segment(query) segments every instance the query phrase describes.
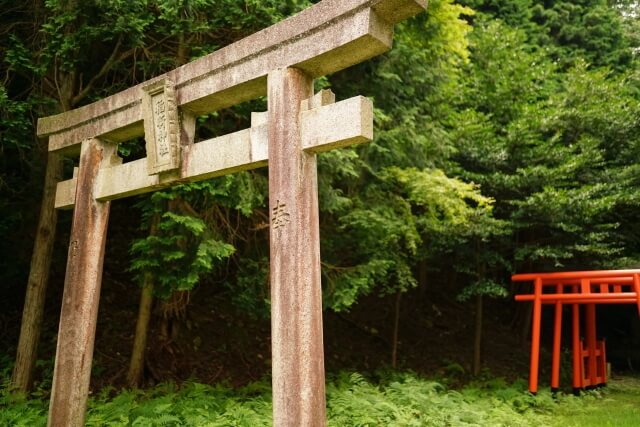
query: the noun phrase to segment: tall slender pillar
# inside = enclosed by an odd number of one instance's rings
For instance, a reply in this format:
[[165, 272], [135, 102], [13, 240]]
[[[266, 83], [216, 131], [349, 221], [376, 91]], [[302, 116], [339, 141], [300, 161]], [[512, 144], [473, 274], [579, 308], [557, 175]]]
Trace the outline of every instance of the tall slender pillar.
[[529, 389], [530, 393], [537, 393], [538, 383], [539, 362], [540, 346], [541, 310], [542, 280], [539, 276], [534, 281], [534, 298], [533, 305], [532, 328], [531, 347], [530, 366]]
[[585, 340], [589, 355], [588, 359], [589, 379], [589, 383], [591, 387], [597, 385], [597, 361], [596, 352], [597, 348], [596, 323], [596, 305], [592, 303], [585, 305]]
[[636, 294], [637, 301], [638, 313], [640, 316], [640, 274], [634, 274], [633, 277], [633, 290]]
[[273, 422], [276, 427], [324, 426], [326, 422], [322, 317], [319, 228], [316, 165], [316, 156], [303, 152], [300, 125], [301, 102], [313, 96], [313, 79], [301, 71], [290, 67], [268, 73], [269, 204], [270, 220], [270, 267], [272, 330]]
[[[562, 304], [559, 299], [555, 304], [554, 323], [554, 331], [552, 355], [552, 364], [551, 387], [552, 391], [556, 392], [559, 388], [560, 369], [561, 347], [562, 323]], [[556, 294], [563, 294], [563, 285], [559, 283], [556, 287]]]
[[95, 201], [95, 185], [99, 170], [107, 162], [111, 162], [115, 155], [116, 146], [93, 139], [82, 142], [72, 226], [59, 328], [48, 423], [49, 427], [80, 427], [84, 425], [85, 413], [90, 379], [100, 292], [103, 262], [110, 203]]
[[[582, 348], [580, 340], [580, 308], [579, 304], [575, 303], [572, 306], [572, 352], [573, 360], [572, 358], [573, 376], [573, 392], [577, 395], [582, 387], [583, 380], [582, 379], [583, 374], [582, 365]], [[577, 285], [573, 290], [573, 293], [578, 293]]]

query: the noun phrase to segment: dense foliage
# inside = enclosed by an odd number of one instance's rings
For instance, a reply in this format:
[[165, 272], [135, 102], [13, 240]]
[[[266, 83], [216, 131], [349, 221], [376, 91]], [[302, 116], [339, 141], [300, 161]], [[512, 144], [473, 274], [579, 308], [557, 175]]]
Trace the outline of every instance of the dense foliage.
[[[324, 300], [326, 309], [346, 311], [366, 295], [398, 294], [433, 282], [464, 300], [474, 296], [505, 296], [512, 271], [633, 266], [640, 262], [640, 94], [638, 3], [633, 1], [431, 0], [427, 11], [399, 27], [390, 53], [316, 82], [318, 87], [332, 88], [340, 100], [359, 93], [374, 99], [376, 139], [365, 146], [334, 151], [319, 156], [319, 172]], [[308, 0], [139, 0], [53, 0], [26, 2], [0, 1], [0, 236], [0, 293], [23, 293], [42, 183], [46, 148], [35, 136], [36, 118], [85, 105], [229, 44], [312, 4]], [[152, 277], [155, 295], [164, 299], [200, 285], [219, 286], [226, 299], [256, 317], [269, 316], [267, 171], [259, 170], [180, 187], [131, 201], [131, 221], [141, 227], [138, 235], [129, 237], [131, 298], [136, 299], [135, 284]], [[198, 118], [198, 140], [248, 127], [249, 112], [266, 109], [263, 99]], [[121, 145], [121, 156], [130, 159], [144, 155], [141, 140]], [[64, 269], [64, 256], [59, 255], [54, 269]], [[66, 160], [67, 177], [74, 165]], [[391, 386], [382, 394], [394, 395]]]
[[[441, 426], [445, 425], [468, 426], [486, 425], [497, 426], [598, 426], [602, 425], [631, 426], [636, 425], [640, 410], [636, 404], [640, 394], [640, 382], [636, 380], [616, 380], [606, 390], [590, 392], [580, 398], [562, 394], [553, 397], [546, 391], [534, 396], [527, 393], [523, 382], [508, 384], [500, 379], [480, 382], [460, 390], [449, 389], [439, 382], [424, 379], [410, 373], [380, 373], [374, 378], [366, 378], [359, 374], [342, 372], [330, 380], [327, 386], [328, 426]], [[223, 385], [213, 386], [190, 382], [179, 387], [171, 383], [163, 383], [147, 391], [125, 390], [116, 394], [108, 388], [90, 399], [86, 425], [91, 426], [248, 426], [271, 426], [271, 391], [268, 381], [260, 381], [239, 389], [232, 389]], [[47, 401], [39, 398], [28, 400], [10, 393], [2, 387], [0, 394], [0, 424], [4, 425], [32, 427], [46, 424]]]
[[[355, 373], [341, 373], [327, 384], [327, 420], [329, 426], [440, 426], [445, 425], [468, 426], [486, 425], [499, 426], [527, 426], [550, 425], [554, 412], [568, 411], [574, 414], [583, 412], [594, 400], [595, 395], [578, 400], [572, 396], [561, 396], [555, 401], [548, 392], [533, 397], [525, 391], [523, 383], [508, 386], [504, 381], [498, 380], [461, 390], [449, 390], [438, 382], [423, 379], [408, 373], [384, 374], [374, 381]], [[271, 426], [271, 391], [268, 382], [257, 382], [240, 389], [231, 389], [222, 385], [211, 386], [197, 383], [186, 383], [179, 387], [168, 382], [146, 391], [123, 391], [115, 395], [108, 388], [90, 399], [86, 426], [247, 426]], [[0, 393], [0, 408], [7, 408], [0, 412], [0, 424], [16, 426], [37, 426], [46, 424], [46, 400], [26, 400], [3, 389]]]

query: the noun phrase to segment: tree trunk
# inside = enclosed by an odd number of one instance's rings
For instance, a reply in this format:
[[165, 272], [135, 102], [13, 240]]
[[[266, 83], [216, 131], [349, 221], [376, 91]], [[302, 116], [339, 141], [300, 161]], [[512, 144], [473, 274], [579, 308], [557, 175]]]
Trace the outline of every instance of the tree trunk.
[[525, 315], [522, 323], [520, 333], [519, 335], [521, 344], [524, 345], [527, 343], [531, 330], [532, 321], [533, 313], [533, 304], [527, 304], [525, 311]]
[[[516, 308], [510, 328], [516, 332], [520, 345], [526, 345], [531, 331], [531, 327], [533, 310], [533, 304], [523, 304], [521, 303], [516, 305]], [[522, 293], [523, 289], [520, 284], [516, 284], [512, 284], [514, 294]], [[526, 267], [522, 269], [529, 272], [533, 271], [533, 262], [528, 262]]]
[[419, 296], [419, 300], [422, 304], [426, 302], [428, 286], [428, 264], [426, 259], [424, 259], [419, 262], [418, 267], [418, 276]]
[[[21, 392], [29, 392], [32, 385], [45, 301], [47, 287], [55, 237], [55, 231], [57, 220], [57, 212], [55, 208], [55, 198], [57, 183], [62, 179], [63, 165], [61, 156], [48, 152], [48, 146], [44, 146], [47, 153], [47, 163], [40, 215], [31, 262], [23, 312], [23, 316], [15, 364], [12, 376], [12, 388]], [[61, 85], [58, 89], [58, 100], [63, 112], [71, 109], [75, 76], [75, 72], [59, 78]], [[72, 0], [65, 5], [66, 10], [72, 10], [76, 5], [76, 0]], [[69, 23], [64, 30], [65, 34], [70, 34], [73, 30], [73, 24]]]
[[140, 387], [144, 379], [144, 364], [149, 326], [153, 301], [153, 276], [148, 272], [144, 277], [144, 283], [141, 292], [140, 303], [135, 335], [130, 364], [127, 376], [127, 384], [131, 387]]
[[[127, 384], [131, 387], [140, 387], [144, 379], [144, 365], [148, 333], [152, 310], [153, 300], [153, 289], [154, 279], [153, 275], [145, 272], [144, 281], [141, 291], [139, 310], [136, 326], [136, 329], [130, 364], [127, 376]], [[149, 235], [153, 236], [157, 235], [157, 230], [160, 219], [159, 214], [155, 214], [151, 221]]]
[[57, 154], [48, 153], [47, 162], [42, 202], [37, 232], [30, 267], [30, 271], [24, 305], [22, 322], [15, 364], [12, 376], [12, 388], [23, 393], [30, 391], [32, 386], [44, 308], [45, 298], [54, 243], [57, 218], [57, 212], [54, 207], [57, 182], [61, 180], [62, 174], [62, 159]]
[[483, 314], [483, 296], [480, 294], [476, 296], [475, 330], [474, 347], [474, 354], [472, 370], [474, 376], [476, 376], [480, 373], [481, 365], [482, 334]]
[[160, 311], [162, 318], [160, 326], [160, 340], [166, 343], [174, 341], [179, 337], [180, 327], [186, 316], [186, 309], [189, 303], [190, 295], [190, 291], [186, 290], [174, 290], [167, 299], [161, 300], [160, 307]]
[[398, 291], [396, 295], [394, 310], [394, 324], [393, 329], [392, 348], [392, 352], [391, 365], [394, 370], [397, 366], [397, 360], [398, 340], [399, 330], [400, 312], [402, 292]]

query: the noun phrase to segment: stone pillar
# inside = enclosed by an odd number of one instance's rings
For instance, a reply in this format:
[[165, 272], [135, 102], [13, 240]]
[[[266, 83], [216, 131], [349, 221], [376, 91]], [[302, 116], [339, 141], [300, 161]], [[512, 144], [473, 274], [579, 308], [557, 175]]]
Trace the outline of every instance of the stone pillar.
[[58, 336], [48, 423], [49, 427], [80, 427], [84, 425], [86, 405], [90, 381], [105, 245], [110, 203], [95, 201], [95, 185], [100, 168], [115, 158], [116, 145], [102, 142], [96, 139], [83, 141], [78, 172], [75, 202]]
[[313, 96], [313, 79], [298, 69], [286, 68], [271, 72], [268, 76], [269, 203], [270, 223], [270, 268], [272, 327], [273, 424], [279, 427], [326, 426], [324, 360], [322, 326], [322, 311], [316, 157], [303, 151], [299, 120], [302, 101]]

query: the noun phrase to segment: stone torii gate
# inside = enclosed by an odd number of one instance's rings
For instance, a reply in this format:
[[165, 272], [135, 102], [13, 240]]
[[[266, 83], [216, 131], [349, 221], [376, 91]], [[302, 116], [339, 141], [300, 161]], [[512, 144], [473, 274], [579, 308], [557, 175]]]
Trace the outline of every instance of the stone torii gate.
[[[213, 53], [139, 85], [89, 105], [38, 121], [38, 136], [48, 137], [50, 151], [64, 156], [79, 156], [79, 165], [72, 178], [57, 184], [56, 209], [74, 208], [57, 347], [48, 425], [70, 427], [84, 425], [91, 369], [110, 201], [186, 182], [191, 182], [268, 165], [269, 169], [270, 271], [272, 323], [273, 417], [275, 426], [325, 426], [324, 357], [323, 352], [320, 259], [316, 166], [316, 154], [334, 148], [369, 141], [373, 136], [372, 105], [368, 98], [356, 97], [336, 103], [330, 90], [313, 95], [313, 79], [341, 70], [391, 49], [394, 24], [425, 9], [427, 0], [323, 0], [298, 14]], [[195, 144], [195, 117], [266, 95], [268, 99], [268, 112], [251, 114], [251, 128]], [[117, 143], [145, 135], [147, 158], [123, 164], [117, 154]]]

